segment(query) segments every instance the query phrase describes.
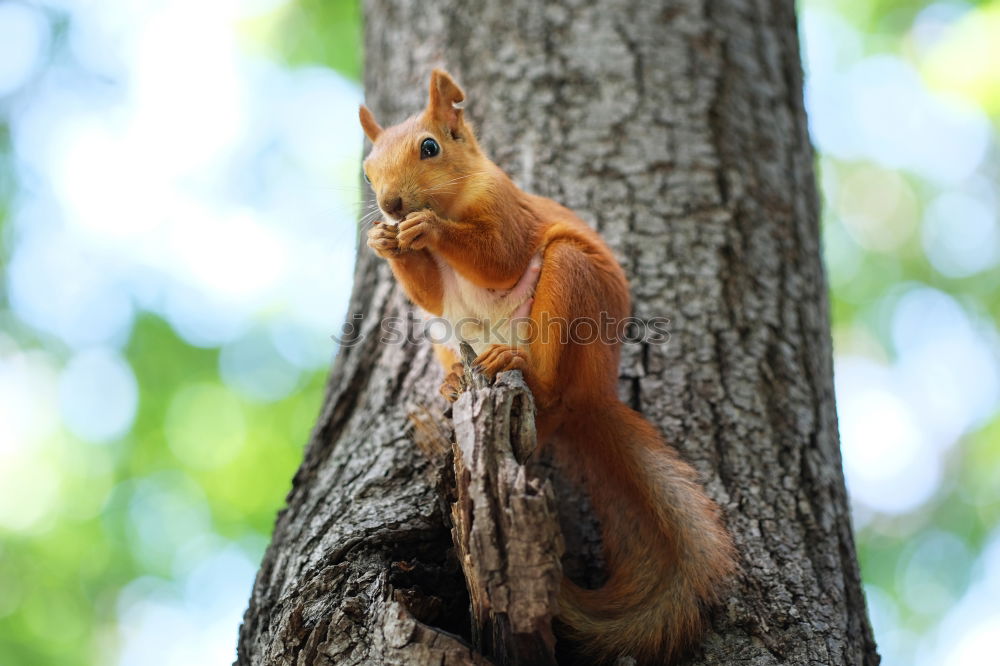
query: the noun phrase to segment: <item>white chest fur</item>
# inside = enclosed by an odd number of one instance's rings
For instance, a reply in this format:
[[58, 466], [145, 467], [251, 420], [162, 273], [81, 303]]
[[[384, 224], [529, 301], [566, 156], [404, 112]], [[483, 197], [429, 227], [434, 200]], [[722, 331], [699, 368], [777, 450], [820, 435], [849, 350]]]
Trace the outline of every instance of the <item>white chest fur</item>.
[[457, 350], [460, 341], [467, 341], [478, 355], [493, 345], [498, 344], [515, 346], [523, 341], [517, 337], [520, 328], [516, 322], [529, 316], [532, 298], [541, 268], [541, 253], [532, 258], [524, 274], [512, 288], [507, 290], [489, 289], [476, 285], [461, 275], [443, 260], [438, 259], [443, 289], [443, 306], [442, 321], [432, 323], [429, 333], [433, 341], [443, 343]]

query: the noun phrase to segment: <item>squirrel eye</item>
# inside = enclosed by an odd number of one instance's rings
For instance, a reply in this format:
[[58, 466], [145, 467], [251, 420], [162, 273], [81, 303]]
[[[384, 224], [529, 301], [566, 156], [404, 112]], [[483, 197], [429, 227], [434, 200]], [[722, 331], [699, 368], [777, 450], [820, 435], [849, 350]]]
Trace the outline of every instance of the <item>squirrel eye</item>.
[[440, 151], [440, 147], [436, 140], [432, 138], [426, 138], [421, 145], [421, 159], [434, 157], [438, 155]]
[[366, 171], [363, 170], [363, 177], [366, 183], [371, 184], [371, 181]]

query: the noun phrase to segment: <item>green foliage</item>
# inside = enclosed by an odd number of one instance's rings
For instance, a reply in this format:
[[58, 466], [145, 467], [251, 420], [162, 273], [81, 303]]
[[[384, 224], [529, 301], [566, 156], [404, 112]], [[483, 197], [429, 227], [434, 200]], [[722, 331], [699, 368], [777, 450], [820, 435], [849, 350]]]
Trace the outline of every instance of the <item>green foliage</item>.
[[[11, 454], [25, 466], [25, 492], [9, 510], [29, 512], [39, 506], [37, 518], [18, 530], [0, 525], [0, 664], [23, 666], [55, 664], [66, 666], [115, 663], [122, 641], [120, 621], [127, 601], [138, 594], [134, 589], [166, 589], [181, 594], [185, 575], [199, 563], [197, 548], [215, 549], [230, 543], [254, 562], [260, 559], [318, 413], [326, 371], [319, 369], [304, 373], [294, 391], [279, 400], [263, 403], [228, 386], [219, 374], [219, 349], [195, 347], [181, 338], [161, 316], [140, 311], [122, 352], [136, 378], [140, 396], [133, 425], [125, 435], [104, 444], [84, 443], [58, 422], [58, 370], [70, 353], [63, 344], [21, 322], [9, 307], [6, 288], [0, 292], [0, 375], [8, 363], [33, 362], [49, 380], [47, 391], [56, 408], [45, 415], [55, 427], [24, 451]], [[312, 65], [330, 67], [352, 78], [359, 78], [360, 23], [358, 2], [307, 1], [282, 5], [272, 13], [247, 19], [241, 27], [249, 49], [256, 47], [291, 66]], [[25, 182], [18, 182], [9, 130], [0, 107], [0, 264], [3, 287], [14, 242], [8, 214]], [[64, 59], [66, 17], [53, 17], [51, 48]], [[4, 447], [9, 443], [0, 441], [0, 464], [6, 464]], [[235, 625], [225, 640], [235, 640]]]
[[354, 79], [361, 79], [361, 8], [359, 0], [297, 0], [280, 7], [274, 16], [269, 16], [257, 22], [250, 21], [247, 25], [248, 33], [255, 36], [270, 54], [290, 65], [319, 65], [328, 67]]
[[[241, 397], [221, 385], [217, 371], [217, 350], [193, 348], [177, 337], [165, 321], [147, 314], [137, 321], [126, 352], [142, 391], [136, 422], [127, 436], [105, 447], [76, 441], [64, 433], [52, 454], [61, 482], [62, 509], [36, 533], [4, 535], [0, 555], [0, 664], [108, 664], [107, 644], [117, 620], [116, 596], [127, 584], [141, 576], [171, 577], [177, 572], [179, 552], [194, 528], [183, 522], [191, 516], [190, 506], [206, 511], [208, 523], [200, 527], [246, 546], [249, 556], [259, 558], [261, 545], [270, 533], [318, 411], [325, 372], [312, 373], [300, 390], [275, 403], [259, 404]], [[238, 447], [222, 459], [212, 458], [218, 413], [204, 410], [181, 415], [191, 420], [183, 425], [191, 433], [202, 432], [203, 459], [197, 450], [181, 459], [168, 438], [169, 412], [183, 393], [204, 386], [226, 398], [244, 423]]]

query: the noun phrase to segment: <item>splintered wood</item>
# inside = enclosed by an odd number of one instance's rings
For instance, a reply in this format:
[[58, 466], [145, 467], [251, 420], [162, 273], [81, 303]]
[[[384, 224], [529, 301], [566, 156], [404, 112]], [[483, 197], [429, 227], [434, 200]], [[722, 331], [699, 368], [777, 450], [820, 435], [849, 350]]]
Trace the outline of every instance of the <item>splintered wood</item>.
[[[552, 620], [558, 610], [558, 592], [562, 576], [560, 561], [564, 548], [550, 482], [528, 477], [524, 463], [536, 446], [533, 399], [519, 372], [501, 374], [494, 385], [486, 388], [467, 371], [467, 389], [453, 406], [456, 500], [452, 506], [452, 537], [466, 578], [472, 609], [474, 647], [500, 664], [546, 665], [556, 663]], [[467, 354], [463, 354], [467, 368], [471, 366]]]

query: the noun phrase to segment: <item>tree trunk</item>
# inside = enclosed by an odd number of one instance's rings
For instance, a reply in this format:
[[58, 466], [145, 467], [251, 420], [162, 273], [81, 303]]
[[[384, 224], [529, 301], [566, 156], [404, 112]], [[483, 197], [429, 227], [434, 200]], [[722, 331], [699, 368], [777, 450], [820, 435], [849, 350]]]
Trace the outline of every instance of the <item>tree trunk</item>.
[[[602, 232], [630, 276], [636, 317], [670, 317], [668, 344], [630, 343], [624, 350], [620, 387], [627, 402], [650, 418], [697, 469], [725, 513], [743, 568], [692, 664], [878, 664], [862, 593], [841, 466], [833, 392], [826, 285], [820, 260], [817, 197], [805, 118], [794, 6], [790, 0], [695, 0], [657, 3], [644, 0], [485, 1], [431, 0], [365, 0], [366, 101], [383, 123], [394, 123], [423, 108], [430, 68], [445, 65], [467, 90], [467, 114], [477, 122], [483, 147], [523, 188], [567, 204]], [[450, 467], [415, 445], [429, 427], [409, 415], [438, 414], [445, 406], [434, 399], [441, 374], [426, 343], [382, 341], [384, 317], [405, 317], [409, 308], [383, 260], [361, 248], [350, 311], [358, 314], [334, 364], [323, 409], [263, 562], [240, 635], [238, 664], [489, 663], [473, 648], [467, 587], [451, 543]], [[569, 575], [595, 582], [600, 575], [599, 549], [584, 499], [554, 477], [568, 555], [563, 564]]]

